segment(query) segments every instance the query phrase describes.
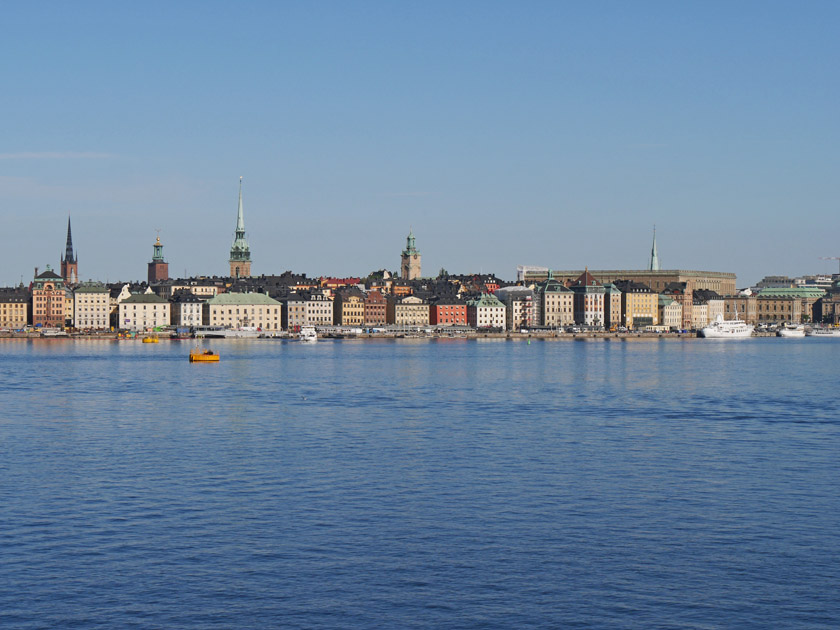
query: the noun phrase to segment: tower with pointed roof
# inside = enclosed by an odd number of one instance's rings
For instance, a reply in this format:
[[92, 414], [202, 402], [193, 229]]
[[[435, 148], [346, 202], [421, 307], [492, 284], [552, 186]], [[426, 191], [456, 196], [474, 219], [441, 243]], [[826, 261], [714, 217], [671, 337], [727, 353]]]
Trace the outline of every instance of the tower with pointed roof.
[[147, 277], [149, 285], [161, 282], [169, 279], [168, 270], [168, 264], [165, 260], [163, 254], [163, 246], [158, 235], [153, 246], [153, 255], [152, 259], [148, 264], [148, 273]]
[[240, 177], [238, 209], [235, 236], [230, 252], [229, 265], [230, 263], [230, 275], [232, 278], [251, 277], [251, 258], [249, 245], [245, 233], [243, 212], [242, 189], [242, 177]]
[[415, 245], [415, 239], [412, 228], [410, 229], [405, 250], [401, 254], [401, 278], [405, 280], [412, 280], [421, 277], [421, 256]]
[[660, 271], [661, 269], [658, 253], [656, 241], [656, 229], [654, 224], [653, 235], [653, 241], [652, 245], [650, 261], [648, 271]]
[[61, 259], [60, 268], [62, 277], [66, 285], [74, 285], [78, 283], [78, 262], [76, 254], [73, 247], [70, 218], [68, 215], [67, 235], [65, 252]]

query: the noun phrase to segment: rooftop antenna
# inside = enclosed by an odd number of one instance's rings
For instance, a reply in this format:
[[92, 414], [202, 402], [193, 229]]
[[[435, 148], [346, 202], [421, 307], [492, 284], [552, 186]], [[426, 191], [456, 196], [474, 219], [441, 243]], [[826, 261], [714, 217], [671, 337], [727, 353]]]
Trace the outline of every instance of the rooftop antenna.
[[[836, 256], [832, 257], [820, 257], [821, 260], [835, 260], [840, 261], [840, 257]], [[839, 273], [840, 271], [840, 266], [839, 268]]]

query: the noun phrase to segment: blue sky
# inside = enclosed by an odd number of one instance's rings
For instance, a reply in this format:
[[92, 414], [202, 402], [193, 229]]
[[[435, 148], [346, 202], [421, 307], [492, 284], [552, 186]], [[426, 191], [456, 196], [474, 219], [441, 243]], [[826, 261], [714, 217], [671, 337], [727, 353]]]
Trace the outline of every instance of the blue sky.
[[245, 218], [256, 274], [292, 270], [313, 275], [362, 275], [379, 268], [397, 269], [408, 229], [413, 226], [425, 273], [492, 271], [512, 280], [517, 263], [567, 268], [638, 268], [646, 264], [654, 222], [664, 267], [734, 271], [742, 287], [768, 274], [826, 273], [838, 268], [819, 256], [840, 256], [838, 234], [838, 80], [840, 5], [834, 2], [593, 2], [439, 2], [38, 3], [4, 6], [4, 36], [0, 41], [0, 211], [5, 231], [0, 284], [31, 280], [34, 266], [57, 265], [70, 212], [82, 278], [143, 280], [158, 228], [172, 275], [224, 274], [235, 225], [238, 178], [244, 176]]

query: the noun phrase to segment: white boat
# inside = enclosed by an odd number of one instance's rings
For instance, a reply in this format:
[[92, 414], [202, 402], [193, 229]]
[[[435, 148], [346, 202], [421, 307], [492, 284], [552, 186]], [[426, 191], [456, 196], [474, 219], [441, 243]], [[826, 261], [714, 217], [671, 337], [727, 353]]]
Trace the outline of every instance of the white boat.
[[197, 338], [259, 338], [263, 333], [256, 327], [250, 327], [228, 328], [220, 326], [196, 326], [194, 329], [194, 336]]
[[777, 336], [787, 338], [800, 338], [805, 337], [806, 332], [805, 331], [804, 325], [786, 324], [777, 331]]
[[316, 330], [314, 326], [302, 326], [300, 330], [299, 340], [303, 342], [313, 342], [317, 341], [317, 334]]
[[723, 339], [750, 338], [755, 327], [737, 318], [737, 312], [735, 315], [737, 319], [729, 320], [724, 320], [723, 315], [719, 313], [713, 322], [699, 331], [698, 336], [705, 338]]
[[809, 337], [828, 338], [840, 338], [840, 328], [813, 327], [805, 330], [805, 335]]

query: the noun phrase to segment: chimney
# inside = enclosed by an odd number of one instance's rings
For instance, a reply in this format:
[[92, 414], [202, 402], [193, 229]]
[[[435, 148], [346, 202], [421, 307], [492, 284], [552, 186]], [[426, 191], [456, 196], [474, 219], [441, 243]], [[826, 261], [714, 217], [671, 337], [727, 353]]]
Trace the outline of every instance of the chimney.
[[39, 269], [36, 265], [35, 270], [35, 276], [36, 278], [39, 274]]

